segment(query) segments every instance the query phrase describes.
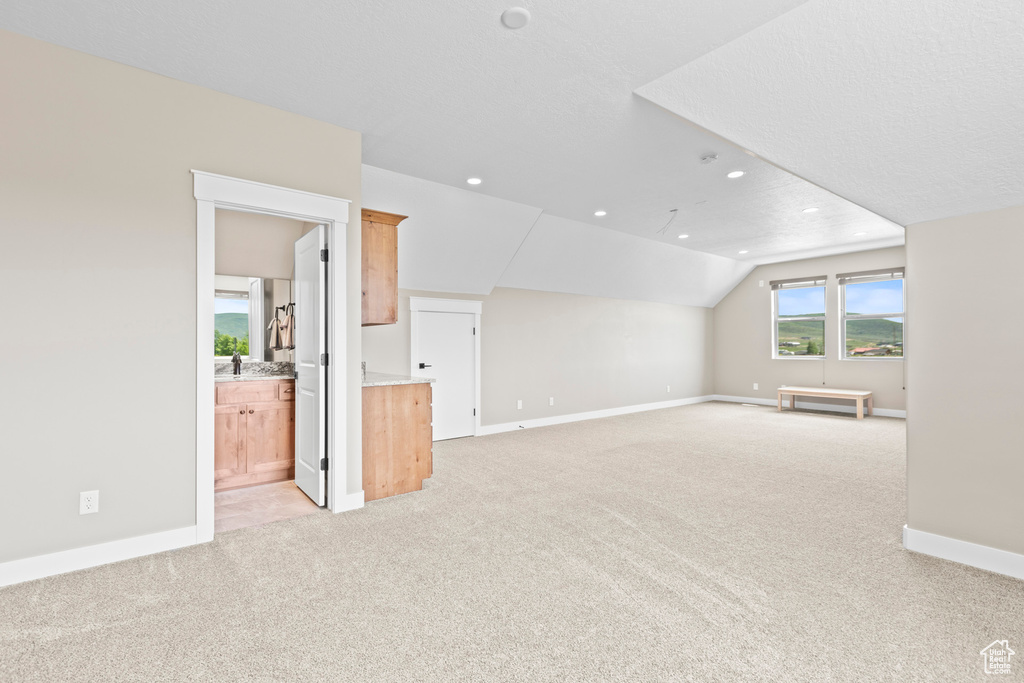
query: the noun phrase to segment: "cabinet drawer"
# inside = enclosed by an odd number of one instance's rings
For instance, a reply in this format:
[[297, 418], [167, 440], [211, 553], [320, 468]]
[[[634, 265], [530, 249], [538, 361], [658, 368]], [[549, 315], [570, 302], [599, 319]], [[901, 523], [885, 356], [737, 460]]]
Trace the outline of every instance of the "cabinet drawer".
[[278, 400], [283, 401], [293, 401], [295, 398], [295, 389], [294, 382], [284, 381], [278, 385]]
[[216, 384], [216, 403], [220, 405], [255, 402], [277, 401], [279, 395], [278, 382], [270, 381], [266, 382], [254, 381], [246, 381], [230, 384], [222, 383]]

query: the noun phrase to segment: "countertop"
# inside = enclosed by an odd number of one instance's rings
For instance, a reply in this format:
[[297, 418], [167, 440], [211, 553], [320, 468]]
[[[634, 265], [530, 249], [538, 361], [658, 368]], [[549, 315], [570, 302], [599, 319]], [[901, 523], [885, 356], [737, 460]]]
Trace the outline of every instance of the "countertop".
[[368, 371], [362, 383], [363, 387], [385, 386], [409, 384], [427, 383], [431, 383], [435, 381], [433, 378], [417, 377], [402, 375], [397, 375], [382, 373]]
[[229, 374], [224, 375], [215, 375], [214, 378], [215, 383], [226, 382], [253, 381], [288, 380], [293, 380], [295, 376], [282, 374], [278, 375], [239, 375], [237, 376]]

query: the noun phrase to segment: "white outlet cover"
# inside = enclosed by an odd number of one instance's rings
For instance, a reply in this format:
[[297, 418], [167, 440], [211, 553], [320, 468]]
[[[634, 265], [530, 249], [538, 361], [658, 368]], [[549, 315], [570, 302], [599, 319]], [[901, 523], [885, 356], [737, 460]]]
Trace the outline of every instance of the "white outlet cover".
[[80, 492], [80, 515], [96, 513], [98, 512], [99, 499], [99, 494], [98, 490], [90, 491]]
[[554, 406], [554, 397], [549, 397], [549, 406]]
[[670, 393], [671, 389], [670, 385], [667, 385], [666, 388], [666, 392], [669, 393]]
[[759, 386], [758, 383], [753, 383], [753, 388], [754, 390], [758, 390]]
[[517, 400], [517, 409], [521, 410], [523, 406], [522, 404], [522, 400]]

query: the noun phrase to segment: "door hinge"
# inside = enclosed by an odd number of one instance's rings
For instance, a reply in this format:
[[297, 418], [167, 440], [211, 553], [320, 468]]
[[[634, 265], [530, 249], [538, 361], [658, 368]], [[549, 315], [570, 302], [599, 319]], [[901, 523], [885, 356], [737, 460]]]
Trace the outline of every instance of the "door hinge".
[[473, 412], [474, 417], [476, 414], [476, 410], [474, 407]]
[[325, 457], [323, 457], [320, 462], [320, 467], [321, 471], [327, 471], [328, 469], [328, 459]]
[[329, 354], [325, 353], [321, 354], [320, 361], [322, 366], [328, 366], [329, 364]]
[[473, 334], [475, 337], [476, 333], [476, 329], [475, 327], [471, 328], [473, 329]]
[[328, 262], [329, 258], [329, 254], [328, 249], [325, 248], [320, 250], [320, 260], [323, 262]]

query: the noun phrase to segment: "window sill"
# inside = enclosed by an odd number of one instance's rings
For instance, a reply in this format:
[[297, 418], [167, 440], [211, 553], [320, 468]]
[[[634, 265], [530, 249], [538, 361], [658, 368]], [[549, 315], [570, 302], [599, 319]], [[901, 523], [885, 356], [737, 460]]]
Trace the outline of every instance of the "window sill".
[[825, 356], [795, 356], [775, 356], [771, 359], [776, 360], [784, 360], [788, 361], [793, 360], [802, 361], [825, 360]]

